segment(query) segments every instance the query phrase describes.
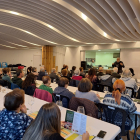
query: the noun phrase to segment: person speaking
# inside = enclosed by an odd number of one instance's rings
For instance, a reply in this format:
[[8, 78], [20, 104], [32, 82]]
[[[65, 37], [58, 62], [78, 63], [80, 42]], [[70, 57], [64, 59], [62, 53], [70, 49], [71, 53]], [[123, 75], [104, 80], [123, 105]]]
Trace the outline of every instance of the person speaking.
[[122, 68], [124, 68], [125, 67], [122, 61], [121, 62], [119, 57], [118, 56], [117, 61], [115, 61], [112, 65], [112, 67], [117, 67], [118, 69], [118, 73], [122, 73]]

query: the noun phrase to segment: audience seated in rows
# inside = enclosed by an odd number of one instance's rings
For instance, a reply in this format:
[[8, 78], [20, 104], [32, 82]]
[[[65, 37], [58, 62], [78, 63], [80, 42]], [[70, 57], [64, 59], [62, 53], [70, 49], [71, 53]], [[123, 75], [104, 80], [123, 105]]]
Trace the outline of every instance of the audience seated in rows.
[[111, 74], [111, 70], [106, 70], [106, 74], [100, 77], [100, 84], [112, 87], [115, 80], [116, 79], [112, 77]]
[[136, 82], [134, 78], [132, 78], [132, 73], [129, 71], [131, 70], [125, 69], [122, 74], [121, 77], [121, 81], [122, 79], [125, 83], [125, 86], [128, 87], [135, 89], [134, 90], [134, 92], [137, 92], [138, 91], [138, 87]]
[[79, 82], [82, 78], [83, 77], [78, 75], [80, 75], [80, 71], [79, 70], [75, 70], [74, 72], [74, 76], [71, 78], [74, 80], [78, 80]]
[[[59, 107], [54, 103], [48, 103], [44, 105], [40, 108], [40, 109], [36, 118], [33, 123], [29, 126], [22, 140], [32, 140], [36, 139], [37, 140], [66, 140], [60, 135], [61, 131], [61, 126], [63, 126], [64, 128], [65, 122], [61, 122], [61, 113]], [[88, 132], [87, 132], [83, 134], [82, 139], [83, 140], [89, 140], [89, 136]]]
[[46, 68], [42, 67], [41, 66], [40, 71], [38, 74], [37, 80], [42, 80], [42, 77], [45, 76], [45, 69]]
[[99, 67], [98, 71], [100, 72], [97, 73], [97, 77], [103, 76], [104, 75], [103, 71], [103, 67]]
[[88, 72], [87, 78], [90, 80], [93, 85], [92, 90], [97, 90], [97, 84], [99, 81], [96, 75], [96, 72], [94, 68], [91, 68]]
[[[58, 82], [58, 87], [57, 87], [54, 89], [54, 93], [57, 94], [63, 95], [69, 98], [70, 99], [74, 96], [75, 96], [72, 92], [67, 89], [69, 82], [67, 78], [61, 77]], [[64, 107], [68, 105], [66, 104], [68, 104], [66, 100], [64, 102], [63, 100], [63, 105]]]
[[24, 76], [24, 73], [22, 69], [17, 69], [16, 72], [17, 77], [16, 75], [13, 79], [12, 77], [12, 82], [17, 85], [21, 88], [22, 88], [22, 82], [23, 82], [21, 78]]
[[92, 90], [92, 86], [93, 86], [91, 82], [88, 78], [83, 78], [80, 82], [78, 86], [78, 89], [75, 94], [75, 97], [82, 98], [84, 98], [92, 101], [98, 103], [100, 102], [99, 97], [99, 95], [94, 93], [94, 92], [90, 90]]
[[5, 109], [3, 109], [0, 113], [0, 139], [3, 140], [22, 140], [22, 138], [24, 134], [26, 129], [31, 123], [33, 119], [26, 115], [27, 111], [27, 109], [24, 103], [25, 101], [25, 92], [22, 90], [18, 89], [14, 89], [14, 90], [5, 95], [4, 100], [4, 105]]
[[85, 73], [83, 71], [83, 67], [81, 67], [79, 68], [80, 72], [80, 77], [81, 75], [84, 79], [85, 77]]
[[63, 69], [62, 72], [62, 76], [60, 77], [64, 77], [67, 78], [70, 82], [71, 78], [67, 76], [68, 74], [68, 73], [67, 69]]
[[59, 80], [59, 77], [56, 73], [56, 69], [54, 68], [52, 68], [52, 71], [50, 75], [49, 76], [51, 79], [52, 84], [54, 79], [55, 79], [57, 84]]
[[[134, 102], [133, 101], [130, 97], [130, 96], [122, 94], [125, 90], [125, 83], [121, 80], [119, 79], [115, 81], [113, 85], [113, 89], [114, 89], [112, 93], [107, 93], [104, 98], [103, 101], [103, 103], [111, 106], [120, 108], [125, 110], [129, 113], [135, 112], [137, 109]], [[134, 125], [133, 128], [131, 128], [132, 124], [132, 122], [133, 121], [134, 124], [135, 117], [133, 116], [129, 116], [132, 118], [128, 118], [126, 119], [125, 128], [127, 130], [134, 129]], [[117, 126], [121, 126], [122, 124], [122, 117], [124, 116], [118, 114], [115, 119], [115, 122]], [[105, 121], [106, 119], [103, 113], [103, 118], [101, 118]], [[131, 119], [133, 120], [131, 121]]]
[[74, 71], [76, 70], [76, 66], [72, 66], [71, 75], [71, 77], [74, 76]]
[[43, 84], [38, 88], [44, 90], [45, 90], [52, 94], [53, 92], [52, 88], [50, 86], [51, 82], [51, 78], [48, 76], [43, 76], [42, 80], [43, 82]]
[[9, 72], [8, 68], [3, 68], [3, 75], [2, 79], [7, 81], [11, 83], [12, 83], [12, 81], [10, 77], [9, 76]]
[[36, 88], [35, 78], [37, 77], [32, 73], [29, 73], [25, 79], [22, 84], [22, 89], [24, 89], [25, 93], [26, 94], [32, 96], [34, 95], [34, 92]]
[[118, 74], [118, 68], [116, 67], [113, 68], [113, 73], [110, 75], [114, 78], [115, 78], [119, 79], [121, 76], [122, 75]]

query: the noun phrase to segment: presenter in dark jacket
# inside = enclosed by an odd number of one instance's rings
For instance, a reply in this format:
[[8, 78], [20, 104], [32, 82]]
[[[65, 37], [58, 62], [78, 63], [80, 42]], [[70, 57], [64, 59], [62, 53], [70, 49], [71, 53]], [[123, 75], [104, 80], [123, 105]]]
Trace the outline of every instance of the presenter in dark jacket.
[[117, 61], [114, 61], [116, 62], [112, 64], [112, 67], [117, 67], [118, 69], [118, 73], [122, 73], [122, 68], [124, 68], [125, 67], [122, 61], [121, 62], [119, 57], [118, 56]]

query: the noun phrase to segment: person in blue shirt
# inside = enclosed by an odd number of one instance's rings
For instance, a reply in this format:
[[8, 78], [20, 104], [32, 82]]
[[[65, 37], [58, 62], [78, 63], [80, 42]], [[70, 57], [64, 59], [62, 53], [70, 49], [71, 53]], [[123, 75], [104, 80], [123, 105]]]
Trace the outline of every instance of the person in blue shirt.
[[15, 89], [4, 96], [5, 100], [4, 103], [5, 109], [3, 109], [0, 113], [0, 139], [3, 140], [21, 140], [24, 134], [26, 129], [30, 124], [32, 122], [32, 118], [26, 115], [27, 109], [24, 103], [25, 99], [25, 94], [24, 90], [16, 89]]
[[9, 71], [8, 68], [3, 68], [3, 74], [4, 74], [2, 78], [2, 79], [11, 83], [12, 83], [12, 81], [8, 74]]

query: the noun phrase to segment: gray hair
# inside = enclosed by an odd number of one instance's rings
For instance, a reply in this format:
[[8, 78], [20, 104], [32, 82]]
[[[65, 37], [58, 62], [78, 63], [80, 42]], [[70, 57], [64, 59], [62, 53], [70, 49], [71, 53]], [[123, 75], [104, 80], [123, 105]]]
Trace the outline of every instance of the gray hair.
[[75, 70], [74, 73], [74, 75], [79, 75], [80, 73], [80, 71], [79, 70]]
[[46, 69], [44, 67], [40, 67], [40, 71], [44, 71]]
[[115, 68], [114, 66], [113, 71], [117, 73], [118, 72], [118, 68], [116, 66]]
[[54, 68], [52, 68], [52, 72], [55, 72], [57, 70]]
[[125, 69], [122, 74], [121, 77], [122, 78], [128, 78], [132, 77], [132, 74], [129, 69]]

